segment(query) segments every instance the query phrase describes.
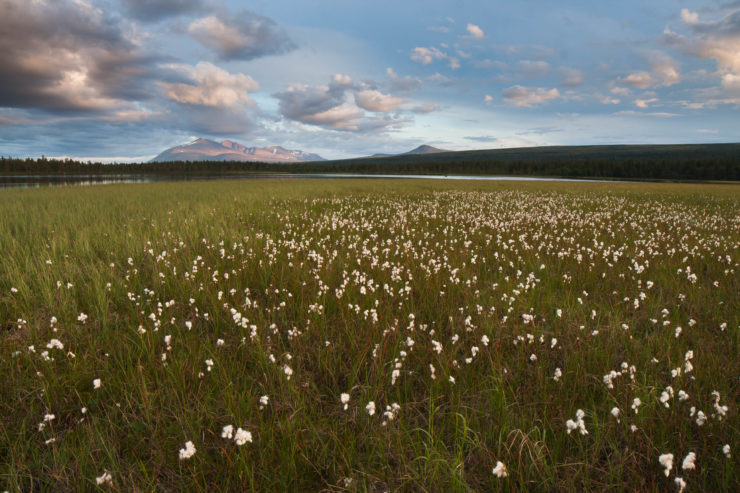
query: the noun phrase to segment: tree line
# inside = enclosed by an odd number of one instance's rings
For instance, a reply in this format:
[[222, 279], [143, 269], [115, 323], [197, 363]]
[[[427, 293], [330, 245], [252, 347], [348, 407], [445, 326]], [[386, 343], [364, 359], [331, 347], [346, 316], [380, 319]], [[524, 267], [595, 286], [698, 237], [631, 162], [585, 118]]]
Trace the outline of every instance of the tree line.
[[35, 159], [0, 158], [0, 174], [95, 175], [208, 175], [250, 173], [350, 173], [373, 174], [452, 174], [531, 176], [575, 178], [645, 179], [662, 180], [740, 180], [740, 144], [700, 144], [696, 145], [612, 146], [574, 146], [451, 152], [422, 155], [402, 155], [377, 158], [365, 158], [329, 161], [290, 163], [276, 163], [225, 161], [184, 161], [106, 164], [98, 162], [84, 162], [68, 159], [39, 158]]

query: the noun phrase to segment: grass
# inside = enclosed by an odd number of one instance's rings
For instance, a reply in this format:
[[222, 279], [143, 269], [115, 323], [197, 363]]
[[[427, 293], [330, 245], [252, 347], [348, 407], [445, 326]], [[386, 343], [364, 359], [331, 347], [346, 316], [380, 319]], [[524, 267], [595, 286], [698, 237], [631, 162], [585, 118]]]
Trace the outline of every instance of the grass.
[[[500, 183], [387, 180], [293, 180], [138, 184], [0, 191], [0, 491], [134, 490], [395, 491], [677, 490], [676, 475], [694, 491], [736, 491], [738, 483], [739, 326], [740, 190], [739, 186], [593, 183]], [[227, 424], [251, 432], [253, 441], [242, 446], [220, 435]], [[565, 430], [582, 408], [587, 435]], [[669, 478], [657, 458], [665, 452], [675, 456]], [[189, 460], [177, 456], [188, 440], [198, 449]], [[680, 469], [689, 451], [697, 455], [695, 470]], [[500, 479], [491, 472], [499, 460], [506, 465], [508, 476]], [[351, 395], [345, 411], [339, 398], [342, 392]], [[603, 378], [616, 371], [611, 389]], [[641, 400], [637, 415], [631, 408], [635, 397]], [[95, 482], [107, 470], [112, 481]], [[56, 338], [64, 348], [46, 348]]]

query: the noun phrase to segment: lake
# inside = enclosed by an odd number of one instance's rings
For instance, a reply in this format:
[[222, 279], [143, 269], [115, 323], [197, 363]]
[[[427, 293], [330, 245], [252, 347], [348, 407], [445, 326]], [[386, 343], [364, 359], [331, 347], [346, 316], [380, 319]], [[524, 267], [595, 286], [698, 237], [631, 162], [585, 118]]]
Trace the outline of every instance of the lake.
[[593, 180], [535, 177], [501, 176], [448, 175], [347, 174], [307, 173], [303, 174], [283, 173], [254, 173], [250, 174], [200, 175], [50, 175], [29, 174], [21, 175], [0, 175], [0, 189], [13, 188], [29, 188], [63, 186], [86, 186], [125, 183], [139, 183], [177, 181], [234, 180], [294, 179], [428, 179], [461, 180], [508, 181], [556, 181], [567, 182], [592, 181], [596, 182], [602, 180]]

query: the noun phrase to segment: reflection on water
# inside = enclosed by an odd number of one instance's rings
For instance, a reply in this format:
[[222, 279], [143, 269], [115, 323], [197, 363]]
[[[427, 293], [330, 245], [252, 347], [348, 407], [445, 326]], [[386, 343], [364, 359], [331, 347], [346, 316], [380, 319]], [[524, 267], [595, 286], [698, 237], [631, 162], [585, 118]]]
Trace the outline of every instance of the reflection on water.
[[6, 175], [0, 176], [0, 189], [7, 188], [31, 188], [61, 186], [83, 186], [128, 183], [139, 183], [181, 181], [227, 180], [298, 179], [349, 179], [353, 178], [368, 179], [390, 178], [397, 179], [428, 179], [461, 180], [506, 181], [522, 180], [527, 181], [600, 181], [598, 180], [588, 180], [534, 177], [496, 176], [434, 175], [363, 174], [333, 174], [311, 173], [300, 174], [282, 173], [258, 173], [248, 174], [209, 175], [35, 175], [31, 174], [23, 175]]

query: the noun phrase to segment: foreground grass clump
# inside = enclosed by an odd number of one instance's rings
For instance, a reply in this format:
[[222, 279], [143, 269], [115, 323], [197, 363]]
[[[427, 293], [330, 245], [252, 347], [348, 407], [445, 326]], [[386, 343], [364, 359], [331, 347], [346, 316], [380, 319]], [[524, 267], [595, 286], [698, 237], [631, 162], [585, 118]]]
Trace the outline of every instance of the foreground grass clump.
[[655, 490], [730, 491], [738, 488], [738, 433], [740, 196], [738, 186], [583, 184], [458, 183], [397, 181], [158, 183], [0, 193], [0, 491], [115, 489], [312, 491]]

